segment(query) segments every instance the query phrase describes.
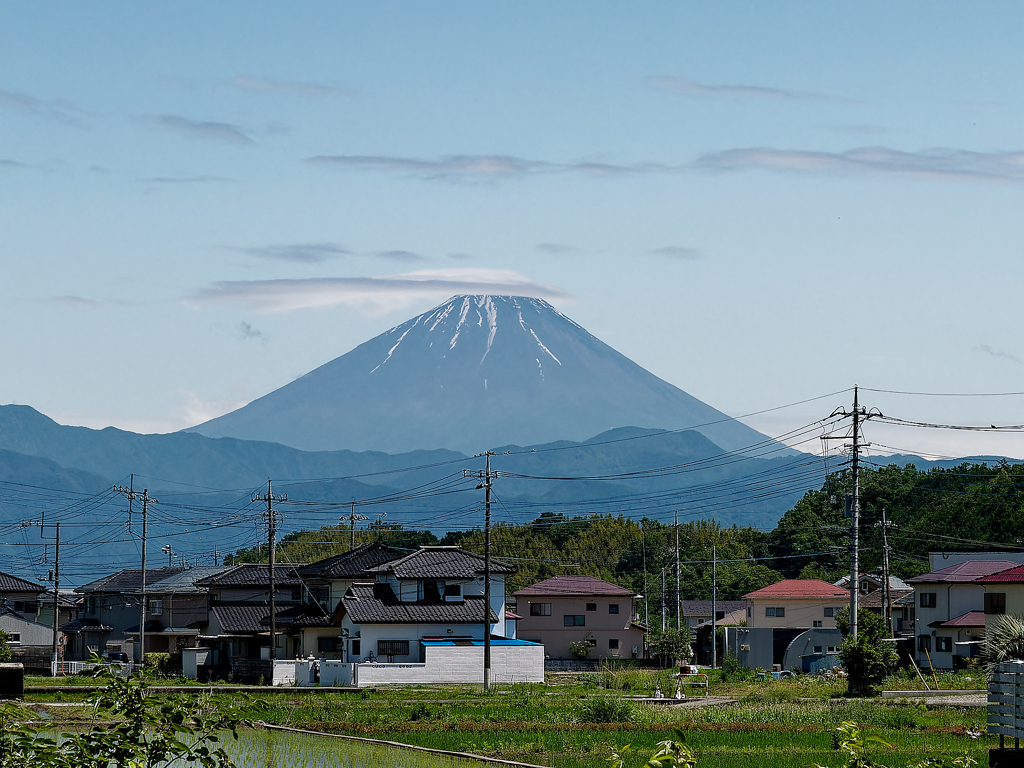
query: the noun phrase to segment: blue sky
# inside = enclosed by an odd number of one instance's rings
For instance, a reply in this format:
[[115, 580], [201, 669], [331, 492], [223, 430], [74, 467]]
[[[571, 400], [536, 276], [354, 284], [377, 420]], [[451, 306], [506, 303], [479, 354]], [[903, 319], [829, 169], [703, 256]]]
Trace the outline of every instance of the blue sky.
[[[169, 432], [226, 412], [281, 385], [459, 291], [459, 286], [545, 296], [590, 331], [663, 378], [730, 414], [740, 415], [861, 384], [881, 389], [939, 392], [1024, 391], [1024, 345], [1019, 334], [1024, 160], [1020, 4], [611, 3], [305, 3], [298, 7], [227, 3], [7, 4], [0, 12], [0, 253], [3, 259], [0, 401], [29, 404], [64, 423]], [[1021, 424], [1024, 398], [921, 398], [873, 395], [866, 402], [896, 416], [947, 423]], [[919, 431], [882, 434], [887, 445], [914, 450], [1024, 454], [1017, 437]], [[828, 415], [827, 401], [748, 420], [769, 434]]]

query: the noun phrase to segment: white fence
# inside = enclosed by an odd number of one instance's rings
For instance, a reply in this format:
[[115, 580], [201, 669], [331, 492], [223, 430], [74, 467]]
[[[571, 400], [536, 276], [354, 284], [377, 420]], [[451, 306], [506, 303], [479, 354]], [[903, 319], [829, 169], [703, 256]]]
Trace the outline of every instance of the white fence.
[[113, 671], [121, 676], [126, 676], [133, 673], [138, 665], [131, 662], [126, 663], [122, 662], [96, 664], [98, 663], [75, 661], [65, 661], [55, 662], [51, 661], [50, 668], [52, 677], [62, 676], [75, 675], [104, 666], [108, 667]]
[[998, 665], [988, 684], [988, 732], [1003, 737], [1024, 738], [1024, 661], [1013, 661]]

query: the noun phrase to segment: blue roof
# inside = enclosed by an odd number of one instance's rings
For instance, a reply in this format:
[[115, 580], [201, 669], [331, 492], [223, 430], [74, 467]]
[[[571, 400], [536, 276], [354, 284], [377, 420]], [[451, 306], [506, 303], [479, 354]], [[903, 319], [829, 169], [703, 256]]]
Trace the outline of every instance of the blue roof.
[[[456, 644], [463, 645], [483, 646], [484, 641], [481, 639], [468, 641], [462, 640], [457, 643], [453, 640], [421, 640], [421, 643], [426, 646], [450, 646], [454, 647]], [[537, 646], [541, 644], [523, 640], [507, 638], [492, 638], [490, 643], [492, 647], [499, 646]]]

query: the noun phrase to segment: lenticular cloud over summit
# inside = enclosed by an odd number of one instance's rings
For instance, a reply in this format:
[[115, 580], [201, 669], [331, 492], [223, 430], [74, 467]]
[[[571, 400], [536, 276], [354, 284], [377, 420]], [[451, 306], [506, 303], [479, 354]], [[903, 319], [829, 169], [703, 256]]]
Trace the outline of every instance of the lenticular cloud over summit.
[[559, 440], [585, 440], [610, 428], [629, 426], [670, 429], [695, 428], [727, 451], [765, 441], [764, 436], [648, 372], [586, 331], [543, 299], [523, 296], [458, 295], [429, 311], [411, 319], [242, 408], [188, 430], [211, 436], [278, 442], [305, 450], [376, 450], [394, 453], [419, 449], [448, 448], [470, 453], [509, 444], [527, 445]]

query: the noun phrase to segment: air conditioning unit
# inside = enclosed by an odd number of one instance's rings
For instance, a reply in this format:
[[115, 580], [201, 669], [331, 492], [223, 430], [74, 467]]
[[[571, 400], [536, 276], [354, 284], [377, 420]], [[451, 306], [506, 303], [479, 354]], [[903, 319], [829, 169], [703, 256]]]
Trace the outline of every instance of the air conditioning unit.
[[743, 652], [749, 652], [750, 650], [750, 645], [748, 644], [744, 644], [740, 645], [740, 651]]

